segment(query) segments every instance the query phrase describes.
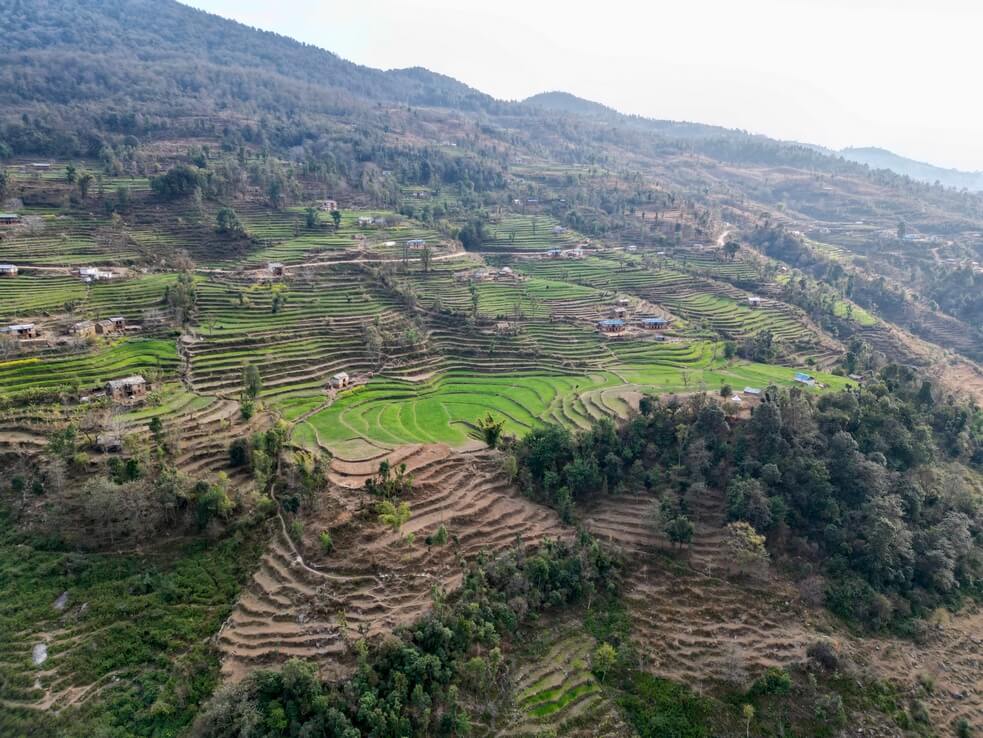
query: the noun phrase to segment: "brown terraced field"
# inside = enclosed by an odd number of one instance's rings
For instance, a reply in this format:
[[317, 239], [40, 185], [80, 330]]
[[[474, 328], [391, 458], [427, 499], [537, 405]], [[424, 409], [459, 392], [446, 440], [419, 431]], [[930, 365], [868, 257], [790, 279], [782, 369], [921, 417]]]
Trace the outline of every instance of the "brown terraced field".
[[[553, 512], [520, 496], [502, 472], [499, 457], [485, 452], [453, 453], [445, 447], [422, 446], [397, 457], [414, 475], [414, 491], [408, 499], [413, 517], [398, 534], [380, 524], [366, 495], [351, 488], [367, 478], [366, 468], [343, 465], [315, 513], [305, 518], [303, 539], [297, 543], [278, 533], [218, 637], [225, 676], [236, 680], [257, 665], [273, 665], [296, 655], [316, 659], [327, 674], [340, 675], [352, 665], [351, 643], [361, 637], [376, 638], [417, 619], [430, 608], [432, 588], [453, 589], [461, 579], [459, 560], [470, 559], [482, 551], [498, 552], [518, 543], [532, 547], [546, 538], [572, 535]], [[451, 538], [444, 546], [427, 546], [425, 538], [444, 525]], [[321, 550], [318, 534], [329, 530], [335, 546], [329, 554]], [[411, 546], [404, 540], [407, 534], [415, 536]]]

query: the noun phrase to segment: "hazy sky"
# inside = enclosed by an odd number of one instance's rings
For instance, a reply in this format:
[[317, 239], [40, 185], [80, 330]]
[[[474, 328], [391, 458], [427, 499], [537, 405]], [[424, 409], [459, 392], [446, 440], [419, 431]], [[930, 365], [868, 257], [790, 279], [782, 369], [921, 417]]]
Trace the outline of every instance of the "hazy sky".
[[654, 117], [710, 123], [834, 147], [878, 145], [913, 158], [962, 169], [983, 169], [983, 101], [974, 69], [981, 67], [980, 37], [983, 32], [983, 3], [978, 0], [676, 0], [672, 2], [613, 0], [546, 2], [542, 0], [361, 0], [357, 2], [305, 0], [189, 0], [190, 5], [323, 47], [355, 62], [385, 69], [420, 65], [448, 75], [501, 99], [520, 99], [541, 91], [561, 89], [627, 112]]

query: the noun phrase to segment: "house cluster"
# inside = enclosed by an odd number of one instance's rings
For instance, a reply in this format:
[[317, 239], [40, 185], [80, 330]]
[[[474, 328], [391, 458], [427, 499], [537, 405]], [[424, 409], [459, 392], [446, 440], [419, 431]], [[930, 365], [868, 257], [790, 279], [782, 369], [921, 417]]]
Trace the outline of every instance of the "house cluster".
[[[69, 336], [77, 338], [85, 338], [100, 335], [124, 334], [127, 329], [126, 319], [122, 316], [116, 316], [111, 318], [96, 321], [90, 320], [79, 321], [69, 326], [67, 332]], [[38, 339], [43, 337], [42, 329], [34, 323], [17, 323], [0, 328], [0, 334], [5, 334], [21, 340]]]
[[549, 258], [583, 259], [585, 255], [584, 249], [578, 245], [577, 247], [566, 249], [553, 248], [548, 250], [545, 255]]
[[489, 267], [481, 267], [461, 272], [455, 274], [456, 281], [463, 282], [496, 282], [521, 281], [524, 277], [516, 272], [510, 267], [506, 266], [501, 268]]
[[90, 320], [85, 320], [74, 323], [69, 330], [69, 334], [78, 338], [85, 338], [97, 335], [108, 335], [125, 333], [127, 328], [126, 323], [126, 319], [122, 316], [115, 316], [110, 318], [96, 321]]
[[90, 283], [100, 281], [106, 281], [115, 278], [116, 274], [110, 270], [104, 270], [97, 267], [79, 267], [74, 273], [85, 283]]
[[613, 311], [616, 317], [601, 320], [597, 324], [598, 331], [605, 335], [622, 335], [632, 326], [647, 331], [655, 331], [655, 340], [665, 341], [665, 336], [660, 332], [669, 328], [671, 324], [671, 318], [660, 316], [640, 316], [630, 324], [627, 313], [627, 306], [617, 305]]

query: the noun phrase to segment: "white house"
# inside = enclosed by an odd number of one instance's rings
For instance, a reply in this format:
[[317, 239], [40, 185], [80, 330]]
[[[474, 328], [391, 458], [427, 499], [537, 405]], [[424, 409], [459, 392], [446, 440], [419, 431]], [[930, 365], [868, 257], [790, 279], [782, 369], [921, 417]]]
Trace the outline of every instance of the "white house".
[[330, 386], [333, 388], [339, 389], [347, 387], [350, 385], [350, 378], [347, 372], [338, 372], [331, 377], [330, 382]]

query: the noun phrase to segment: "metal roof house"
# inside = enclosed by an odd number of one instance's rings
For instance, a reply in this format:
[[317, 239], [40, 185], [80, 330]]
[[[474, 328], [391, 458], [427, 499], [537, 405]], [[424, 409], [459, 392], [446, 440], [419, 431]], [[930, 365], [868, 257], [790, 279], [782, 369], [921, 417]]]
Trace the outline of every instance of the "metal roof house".
[[20, 216], [15, 213], [0, 213], [0, 224], [4, 224], [8, 225], [15, 224], [20, 221]]
[[39, 333], [34, 323], [27, 323], [23, 324], [12, 324], [0, 330], [0, 332], [6, 333], [21, 338], [34, 338], [38, 337]]
[[658, 329], [667, 327], [670, 321], [666, 318], [660, 317], [644, 317], [640, 320], [642, 327], [649, 329]]
[[743, 394], [751, 396], [761, 396], [763, 392], [760, 388], [748, 387], [744, 387]]
[[796, 372], [793, 377], [793, 381], [810, 386], [817, 384], [815, 378], [805, 373], [801, 372]]
[[17, 276], [18, 272], [18, 268], [16, 265], [3, 263], [5, 264], [0, 264], [0, 276]]
[[600, 332], [611, 334], [620, 333], [624, 331], [625, 327], [625, 321], [621, 319], [605, 319], [598, 322], [597, 325]]

